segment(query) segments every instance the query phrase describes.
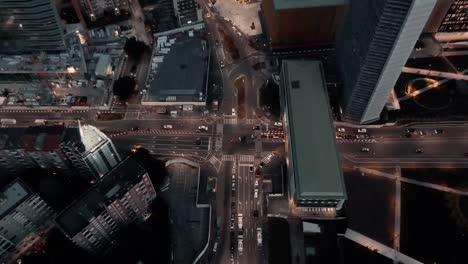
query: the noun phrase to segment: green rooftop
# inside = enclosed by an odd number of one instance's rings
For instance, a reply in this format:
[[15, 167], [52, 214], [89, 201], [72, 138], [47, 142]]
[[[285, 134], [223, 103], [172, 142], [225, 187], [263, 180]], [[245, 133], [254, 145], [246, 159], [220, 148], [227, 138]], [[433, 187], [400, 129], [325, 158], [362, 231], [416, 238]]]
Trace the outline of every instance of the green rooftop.
[[282, 83], [284, 90], [287, 120], [286, 124], [289, 136], [290, 168], [294, 173], [294, 180], [296, 188], [296, 199], [335, 199], [346, 198], [346, 194], [342, 172], [336, 146], [334, 129], [331, 112], [323, 75], [321, 62], [314, 61], [284, 60], [282, 67]]

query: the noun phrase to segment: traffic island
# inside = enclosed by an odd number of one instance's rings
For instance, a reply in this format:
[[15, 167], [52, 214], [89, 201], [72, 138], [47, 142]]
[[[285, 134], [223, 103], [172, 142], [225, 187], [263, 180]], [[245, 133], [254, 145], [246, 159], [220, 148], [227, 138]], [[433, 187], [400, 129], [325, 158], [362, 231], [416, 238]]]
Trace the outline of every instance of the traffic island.
[[239, 112], [237, 114], [240, 119], [244, 118], [246, 113], [245, 108], [245, 77], [240, 77], [234, 81], [234, 85], [236, 89], [237, 95], [238, 107], [237, 111]]

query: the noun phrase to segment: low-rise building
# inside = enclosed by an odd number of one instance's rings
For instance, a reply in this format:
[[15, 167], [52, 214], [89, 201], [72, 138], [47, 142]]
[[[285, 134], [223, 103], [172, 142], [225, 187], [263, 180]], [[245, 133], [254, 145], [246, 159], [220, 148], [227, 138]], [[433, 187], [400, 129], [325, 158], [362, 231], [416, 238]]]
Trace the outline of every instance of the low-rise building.
[[151, 65], [145, 87], [147, 91], [143, 96], [141, 101], [142, 105], [158, 106], [179, 105], [188, 105], [205, 106], [208, 81], [210, 54], [208, 43], [203, 37], [205, 33], [203, 24], [198, 24], [161, 33], [155, 34], [155, 41]]
[[300, 209], [308, 215], [323, 217], [333, 217], [340, 213], [347, 196], [335, 140], [333, 121], [324, 79], [322, 66], [319, 61], [307, 61], [285, 60], [282, 65], [281, 80], [282, 91], [281, 104], [284, 114], [283, 119], [286, 132], [286, 147], [289, 182], [289, 194], [292, 206]]
[[148, 216], [149, 206], [152, 200], [156, 198], [156, 192], [146, 171], [133, 159], [127, 158], [116, 166], [80, 198], [58, 215], [56, 222], [64, 234], [78, 246], [88, 251], [96, 253], [104, 251], [109, 244], [113, 242], [118, 231], [121, 227], [136, 221], [142, 221]]

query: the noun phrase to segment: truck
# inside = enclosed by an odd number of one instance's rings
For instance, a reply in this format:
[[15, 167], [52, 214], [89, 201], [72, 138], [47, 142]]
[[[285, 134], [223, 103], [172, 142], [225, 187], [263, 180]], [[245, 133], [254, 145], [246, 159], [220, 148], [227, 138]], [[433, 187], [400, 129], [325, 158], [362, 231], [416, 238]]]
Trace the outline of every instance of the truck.
[[0, 124], [3, 125], [12, 125], [16, 124], [16, 119], [10, 118], [1, 118], [0, 120]]

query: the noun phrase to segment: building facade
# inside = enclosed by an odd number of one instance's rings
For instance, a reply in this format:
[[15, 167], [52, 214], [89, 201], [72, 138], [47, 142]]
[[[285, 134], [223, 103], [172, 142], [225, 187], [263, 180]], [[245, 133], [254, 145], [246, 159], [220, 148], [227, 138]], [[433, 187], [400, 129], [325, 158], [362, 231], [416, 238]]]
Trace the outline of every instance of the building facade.
[[120, 161], [120, 157], [110, 139], [96, 128], [88, 125], [80, 125], [76, 127], [52, 126], [43, 126], [23, 128], [15, 128], [13, 127], [0, 129], [0, 170], [7, 174], [13, 175], [19, 172], [19, 169], [30, 169], [37, 168], [57, 170], [66, 174], [72, 174], [77, 173], [91, 181], [98, 179], [108, 172]]
[[434, 7], [436, 0], [362, 0], [358, 1], [351, 1], [340, 39], [338, 50], [339, 63], [344, 84], [342, 108], [343, 112], [343, 120], [356, 123], [370, 123], [380, 119], [380, 115], [401, 72]]
[[5, 261], [9, 259], [18, 251], [23, 247], [29, 246], [24, 239], [46, 224], [53, 216], [53, 212], [50, 206], [42, 199], [34, 193], [19, 179], [16, 179], [0, 190], [0, 260]]
[[148, 215], [150, 202], [156, 198], [156, 192], [148, 175], [143, 168], [136, 163], [133, 159], [127, 158], [116, 166], [115, 168], [103, 177], [93, 188], [58, 215], [56, 219], [57, 224], [64, 234], [78, 246], [90, 252], [98, 253], [104, 251], [109, 244], [113, 242], [117, 233], [121, 227], [133, 222], [144, 220]]
[[263, 0], [261, 8], [264, 24], [270, 41], [270, 45], [273, 50], [301, 48], [320, 47], [330, 47], [334, 45], [337, 31], [341, 23], [345, 10], [345, 0], [303, 1], [269, 0]]
[[201, 9], [198, 4], [197, 0], [173, 0], [174, 10], [180, 27], [184, 26], [201, 21], [202, 17], [201, 16]]
[[41, 51], [50, 52], [59, 52], [65, 50], [64, 37], [64, 32], [62, 24], [55, 5], [55, 1], [51, 0], [0, 0], [0, 54], [14, 54], [37, 53]]

